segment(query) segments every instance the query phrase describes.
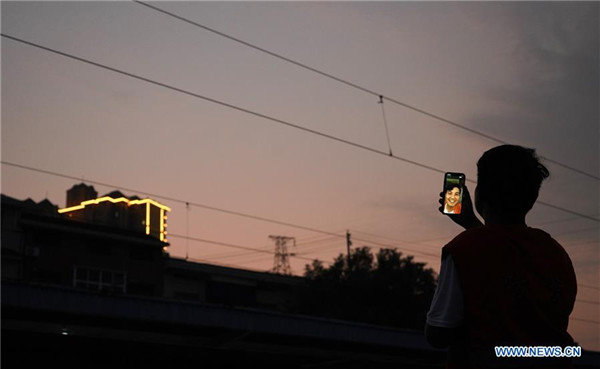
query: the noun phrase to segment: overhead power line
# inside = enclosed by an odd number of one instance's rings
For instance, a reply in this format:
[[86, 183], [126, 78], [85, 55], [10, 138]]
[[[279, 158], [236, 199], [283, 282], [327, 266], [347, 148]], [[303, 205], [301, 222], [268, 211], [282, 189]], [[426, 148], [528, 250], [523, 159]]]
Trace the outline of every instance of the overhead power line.
[[[361, 238], [353, 237], [353, 240], [363, 242], [367, 244], [375, 245], [388, 248], [394, 248], [395, 246], [388, 243], [388, 244], [378, 242]], [[405, 248], [402, 249], [406, 251], [417, 252], [418, 252], [423, 255], [431, 256], [439, 258], [441, 254], [437, 254], [429, 253], [417, 250]]]
[[[425, 164], [401, 157], [370, 147], [321, 132], [304, 127], [276, 118], [244, 108], [185, 90], [160, 82], [124, 71], [80, 57], [37, 44], [9, 35], [2, 33], [2, 37], [47, 51], [108, 70], [123, 75], [178, 92], [220, 105], [255, 116], [307, 132], [339, 142], [349, 145], [353, 147], [368, 151], [387, 157], [393, 158], [416, 166], [444, 174], [446, 171]], [[598, 222], [600, 222], [600, 219], [541, 201], [537, 201], [537, 203], [572, 214]], [[468, 179], [467, 182], [476, 183], [474, 180]]]
[[[268, 254], [275, 255], [275, 252], [262, 249], [255, 248], [234, 244], [217, 241], [213, 240], [209, 240], [195, 237], [190, 237], [183, 235], [169, 233], [169, 236], [172, 237], [191, 240], [192, 241], [207, 243], [222, 246], [244, 250]], [[313, 259], [300, 256], [289, 255], [293, 257], [310, 261], [313, 261]]]
[[570, 317], [571, 320], [573, 320], [585, 322], [597, 324], [600, 324], [600, 321], [585, 319], [574, 317]]
[[338, 240], [334, 241], [336, 242], [332, 242], [330, 241], [329, 243], [310, 248], [302, 250], [302, 252], [298, 253], [295, 254], [297, 255], [304, 255], [319, 254], [326, 250], [330, 250], [341, 249], [344, 245]]
[[273, 117], [238, 106], [192, 92], [173, 86], [131, 73], [67, 53], [28, 41], [7, 34], [1, 33], [3, 37], [69, 58], [120, 74], [181, 93], [223, 106], [287, 126], [323, 137], [384, 156], [388, 156], [408, 163], [443, 174], [446, 172], [440, 169], [408, 159], [393, 155], [389, 155], [389, 153], [357, 143], [334, 136]]
[[[89, 179], [85, 179], [86, 182], [107, 187], [144, 195], [151, 197], [188, 205], [209, 210], [247, 218], [294, 228], [337, 237], [344, 238], [346, 234], [339, 234], [315, 228], [268, 218], [246, 213], [224, 209], [195, 202], [188, 201], [171, 197], [116, 185]], [[81, 178], [52, 171], [44, 170], [0, 160], [1, 164], [50, 175], [73, 180], [81, 181]], [[400, 246], [393, 246], [401, 250], [410, 251], [421, 254], [431, 256], [432, 254], [427, 253], [417, 250], [412, 250], [404, 248]], [[377, 244], [389, 247], [389, 245], [385, 245], [375, 242], [369, 240], [361, 239], [361, 241]], [[180, 239], [187, 237], [179, 235]], [[271, 251], [263, 250], [260, 252], [269, 252]], [[194, 238], [188, 237], [189, 241]]]
[[[133, 0], [136, 3], [166, 15], [233, 41], [264, 53], [276, 58], [310, 71], [348, 86], [378, 97], [381, 104], [384, 99], [401, 106], [458, 128], [464, 130], [500, 144], [508, 144], [508, 142], [468, 127], [417, 107], [408, 104], [394, 98], [388, 97], [380, 93], [320, 70], [263, 48], [199, 23], [183, 17], [168, 11], [141, 1]], [[600, 180], [599, 176], [592, 174], [557, 161], [543, 156], [539, 156], [544, 160], [594, 179]], [[386, 124], [386, 133], [387, 131], [387, 122]]]

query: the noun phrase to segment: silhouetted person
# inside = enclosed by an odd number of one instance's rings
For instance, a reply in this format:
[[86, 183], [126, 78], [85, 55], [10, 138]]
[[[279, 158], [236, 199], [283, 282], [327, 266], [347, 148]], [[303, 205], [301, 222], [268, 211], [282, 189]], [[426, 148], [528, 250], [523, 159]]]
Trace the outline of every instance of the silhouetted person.
[[[447, 368], [571, 368], [570, 359], [526, 358], [497, 358], [494, 346], [574, 346], [574, 341], [567, 331], [568, 321], [576, 296], [576, 279], [571, 260], [561, 245], [545, 232], [525, 225], [525, 217], [537, 199], [541, 182], [550, 175], [547, 168], [539, 162], [534, 150], [512, 145], [502, 145], [486, 151], [477, 163], [477, 186], [475, 190], [475, 208], [485, 221], [484, 226], [475, 215], [468, 190], [465, 185], [462, 202], [462, 213], [448, 215], [452, 220], [466, 229], [442, 248], [442, 262], [437, 289], [428, 314], [425, 332], [428, 341], [432, 346], [440, 348], [449, 347]], [[440, 193], [440, 210], [444, 205], [444, 193]]]

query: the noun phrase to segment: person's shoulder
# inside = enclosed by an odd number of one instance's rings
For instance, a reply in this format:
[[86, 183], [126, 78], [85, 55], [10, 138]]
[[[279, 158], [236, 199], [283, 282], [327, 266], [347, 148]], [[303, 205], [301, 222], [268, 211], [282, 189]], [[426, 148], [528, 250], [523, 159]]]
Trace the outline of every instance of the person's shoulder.
[[530, 233], [535, 235], [541, 238], [552, 238], [552, 236], [550, 234], [543, 230], [538, 228], [528, 227], [527, 226], [527, 231]]
[[490, 231], [484, 226], [478, 227], [469, 229], [462, 232], [455, 237], [443, 247], [443, 250], [451, 251], [452, 250], [469, 248], [473, 246], [479, 245], [489, 237], [490, 237]]
[[488, 228], [484, 226], [473, 228], [464, 231], [459, 234], [450, 241], [447, 245], [454, 244], [462, 244], [469, 243], [473, 241], [479, 241], [483, 237], [489, 236], [490, 232]]
[[566, 253], [563, 246], [548, 233], [542, 229], [528, 227], [528, 231], [531, 236], [541, 245], [547, 248], [550, 247], [555, 249], [561, 252]]

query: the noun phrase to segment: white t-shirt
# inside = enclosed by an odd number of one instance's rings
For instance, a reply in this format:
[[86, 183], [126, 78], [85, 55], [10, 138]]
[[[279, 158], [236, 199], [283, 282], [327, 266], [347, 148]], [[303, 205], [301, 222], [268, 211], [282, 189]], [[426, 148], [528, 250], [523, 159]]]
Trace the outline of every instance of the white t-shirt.
[[451, 255], [449, 255], [441, 262], [440, 273], [438, 279], [438, 283], [427, 317], [427, 324], [438, 327], [450, 328], [454, 328], [462, 325], [464, 316], [463, 297], [462, 290], [460, 286], [460, 281]]

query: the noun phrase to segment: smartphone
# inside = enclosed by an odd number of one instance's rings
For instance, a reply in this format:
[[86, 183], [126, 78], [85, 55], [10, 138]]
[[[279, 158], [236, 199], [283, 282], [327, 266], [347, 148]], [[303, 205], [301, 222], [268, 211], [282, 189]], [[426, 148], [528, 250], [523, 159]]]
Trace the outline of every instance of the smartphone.
[[448, 214], [461, 214], [462, 202], [465, 179], [465, 175], [462, 173], [446, 172], [444, 176], [443, 192], [444, 196], [443, 213]]

